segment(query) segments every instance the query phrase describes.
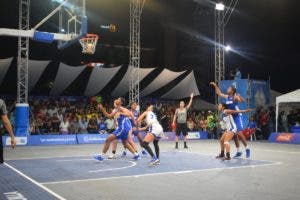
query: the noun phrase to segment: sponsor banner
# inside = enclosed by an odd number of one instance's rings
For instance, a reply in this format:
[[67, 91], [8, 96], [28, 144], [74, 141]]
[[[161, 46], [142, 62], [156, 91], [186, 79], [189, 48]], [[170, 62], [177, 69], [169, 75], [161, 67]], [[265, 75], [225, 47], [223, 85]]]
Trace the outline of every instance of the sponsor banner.
[[100, 144], [104, 143], [106, 139], [108, 136], [108, 134], [77, 134], [77, 140], [78, 144]]
[[187, 140], [188, 139], [200, 139], [200, 132], [188, 132]]
[[269, 137], [269, 142], [286, 143], [296, 144], [300, 144], [300, 134], [294, 133], [271, 133]]
[[36, 146], [53, 145], [64, 145], [73, 144], [77, 144], [77, 140], [76, 135], [31, 135], [29, 136], [28, 137], [28, 145], [32, 146]]
[[[25, 136], [23, 137], [15, 137], [17, 142], [18, 147], [19, 146], [23, 146], [27, 145], [27, 137]], [[3, 136], [2, 139], [4, 146], [10, 146], [11, 144], [11, 138], [7, 136]]]

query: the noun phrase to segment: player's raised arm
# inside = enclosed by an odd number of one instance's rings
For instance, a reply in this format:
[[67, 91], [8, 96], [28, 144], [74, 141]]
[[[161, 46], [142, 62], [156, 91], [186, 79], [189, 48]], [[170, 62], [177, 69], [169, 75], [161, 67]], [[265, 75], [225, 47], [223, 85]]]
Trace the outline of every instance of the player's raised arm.
[[109, 114], [100, 102], [98, 105], [99, 110], [108, 118], [112, 119], [116, 113], [114, 110], [110, 113]]
[[185, 107], [188, 109], [191, 107], [194, 95], [195, 94], [191, 93], [189, 102], [187, 106]]
[[245, 103], [245, 99], [239, 94], [236, 94], [234, 97], [234, 101], [243, 103], [244, 101]]
[[225, 98], [229, 98], [227, 97], [229, 96], [221, 92], [220, 88], [219, 88], [215, 82], [210, 82], [210, 85], [214, 87], [215, 89], [216, 94], [221, 97]]
[[245, 113], [253, 111], [251, 110], [253, 109], [239, 110], [231, 110], [228, 109], [224, 110], [225, 113], [229, 115], [232, 114], [241, 113]]
[[[145, 117], [147, 115], [148, 111], [143, 112], [139, 117], [138, 116], [137, 123], [140, 123]], [[140, 129], [139, 128], [139, 130], [140, 130]]]

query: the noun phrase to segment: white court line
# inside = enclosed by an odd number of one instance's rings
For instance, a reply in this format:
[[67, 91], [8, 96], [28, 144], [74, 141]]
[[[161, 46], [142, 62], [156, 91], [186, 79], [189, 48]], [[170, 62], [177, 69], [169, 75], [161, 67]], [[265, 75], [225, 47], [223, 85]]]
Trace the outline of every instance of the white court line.
[[238, 166], [234, 167], [220, 168], [213, 168], [197, 170], [181, 171], [170, 172], [154, 173], [137, 175], [125, 176], [110, 177], [104, 178], [86, 179], [72, 180], [66, 181], [48, 182], [40, 183], [44, 185], [65, 184], [70, 183], [85, 182], [92, 181], [107, 180], [125, 178], [135, 178], [160, 175], [176, 174], [180, 174], [196, 172], [211, 171], [226, 170], [237, 169], [248, 168], [252, 168], [261, 167], [279, 165], [283, 163], [277, 162], [276, 163], [272, 163], [259, 165]]
[[66, 199], [49, 189], [28, 176], [23, 173], [17, 169], [7, 163], [4, 163], [4, 165], [5, 165], [18, 174], [28, 180], [34, 184], [47, 192], [60, 200], [66, 200]]
[[117, 168], [106, 169], [100, 170], [94, 170], [88, 172], [90, 173], [100, 172], [107, 171], [111, 171], [124, 169], [133, 167], [137, 165], [137, 163], [132, 161], [127, 161], [125, 162], [130, 162], [131, 164], [131, 165], [123, 167]]
[[287, 151], [273, 150], [259, 150], [262, 151], [271, 152], [280, 153], [295, 154], [300, 154], [300, 151]]
[[61, 160], [57, 160], [54, 162], [67, 162], [80, 161], [85, 161], [96, 160], [94, 159], [90, 159], [92, 158], [88, 159], [75, 159]]
[[36, 157], [30, 157], [20, 158], [10, 159], [6, 159], [7, 161], [16, 160], [28, 160], [43, 159], [48, 159], [61, 158], [65, 158], [80, 157], [85, 157], [89, 156], [91, 157], [94, 155], [89, 154], [87, 155], [76, 155], [62, 156], [58, 156], [52, 157], [54, 156]]

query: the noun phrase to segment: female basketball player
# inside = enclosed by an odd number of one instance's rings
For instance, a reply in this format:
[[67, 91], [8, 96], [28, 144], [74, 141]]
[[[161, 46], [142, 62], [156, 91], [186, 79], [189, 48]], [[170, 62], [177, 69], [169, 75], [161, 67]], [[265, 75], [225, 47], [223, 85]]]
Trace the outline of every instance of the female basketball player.
[[180, 101], [180, 105], [179, 108], [177, 108], [174, 115], [172, 125], [174, 128], [175, 124], [177, 118], [176, 136], [176, 141], [175, 148], [178, 149], [178, 142], [181, 132], [184, 137], [184, 148], [188, 148], [187, 143], [186, 145], [187, 137], [187, 112], [191, 105], [192, 105], [193, 95], [195, 94], [191, 93], [190, 100], [187, 106], [185, 108], [185, 104], [184, 101]]
[[[223, 94], [218, 86], [213, 82], [211, 82], [210, 85], [212, 85], [215, 89], [217, 95], [226, 99], [226, 104], [230, 110], [239, 110], [237, 103], [246, 101], [241, 96], [236, 94], [236, 89], [234, 86], [230, 86], [227, 90], [227, 94]], [[245, 126], [243, 123], [242, 118], [242, 114], [238, 113], [240, 114], [233, 114], [233, 118], [236, 124], [237, 128], [237, 133], [238, 133], [234, 138], [235, 143], [237, 150], [237, 154], [233, 157], [236, 158], [241, 157], [242, 153], [239, 148], [239, 139], [240, 139], [245, 147], [246, 151], [246, 158], [249, 158], [250, 156], [250, 148], [248, 147], [246, 139], [242, 132], [246, 127]]]
[[[153, 111], [153, 105], [150, 105], [144, 113], [137, 119], [137, 123], [139, 123], [145, 118], [146, 123], [148, 127], [149, 127], [146, 135], [142, 143], [143, 148], [148, 152], [152, 159], [149, 164], [149, 166], [153, 166], [159, 164], [159, 147], [158, 143], [163, 133], [163, 129], [159, 122], [158, 122], [156, 114]], [[149, 146], [149, 142], [150, 143], [153, 142], [155, 150], [155, 156], [152, 150]]]
[[[230, 110], [226, 104], [219, 104], [218, 107], [218, 109], [221, 113], [221, 119], [223, 123], [224, 132], [220, 140], [221, 152], [217, 158], [220, 158], [224, 160], [229, 160], [231, 159], [230, 154], [230, 141], [237, 132], [237, 127], [235, 122], [233, 118], [234, 113], [235, 114], [248, 112], [252, 111], [250, 109], [246, 110]], [[226, 149], [226, 157], [224, 153], [224, 152]]]
[[98, 104], [98, 108], [102, 111], [105, 116], [109, 118], [114, 118], [112, 117], [116, 116], [118, 124], [118, 125], [115, 131], [111, 134], [109, 136], [106, 140], [105, 144], [102, 150], [102, 154], [94, 157], [96, 159], [100, 161], [102, 161], [109, 148], [111, 142], [118, 139], [121, 139], [124, 146], [135, 156], [132, 158], [136, 160], [139, 159], [139, 154], [135, 152], [134, 148], [129, 144], [128, 139], [128, 135], [132, 128], [129, 119], [130, 117], [135, 123], [135, 120], [133, 114], [127, 109], [123, 107], [122, 106], [122, 100], [123, 99], [119, 98], [114, 101], [114, 110], [110, 114], [106, 112], [106, 111], [100, 102], [100, 104]]

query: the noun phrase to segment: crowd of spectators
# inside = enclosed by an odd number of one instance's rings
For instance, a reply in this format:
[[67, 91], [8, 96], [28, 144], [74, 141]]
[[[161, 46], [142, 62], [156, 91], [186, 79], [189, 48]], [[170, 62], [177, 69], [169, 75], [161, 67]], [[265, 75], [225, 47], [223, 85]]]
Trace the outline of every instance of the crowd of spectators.
[[[114, 120], [105, 118], [99, 111], [95, 103], [91, 103], [88, 98], [39, 98], [30, 100], [30, 134], [66, 134], [89, 133], [103, 133], [112, 131], [115, 127]], [[197, 111], [193, 109], [188, 111], [188, 118], [187, 123], [188, 131], [207, 131], [210, 138], [215, 139], [219, 138], [222, 132], [219, 118], [217, 113], [209, 110], [207, 111]], [[259, 107], [251, 114], [249, 124], [246, 126], [257, 130], [257, 139], [267, 139], [269, 134], [275, 131], [275, 108], [271, 106], [267, 108]], [[172, 121], [175, 111], [178, 106], [178, 102], [160, 102], [158, 101], [154, 104], [159, 112], [158, 116], [165, 131], [173, 131]], [[280, 132], [289, 132], [291, 127], [298, 124], [300, 121], [300, 114], [299, 110], [293, 110], [288, 114], [282, 111], [279, 115], [278, 127]], [[11, 111], [9, 117], [13, 125], [15, 121], [13, 111], [15, 101], [6, 100], [8, 109]], [[144, 101], [141, 105], [141, 110], [145, 109], [146, 105], [151, 102]], [[0, 123], [0, 133], [5, 131]], [[105, 106], [109, 110], [110, 105], [106, 104]]]

